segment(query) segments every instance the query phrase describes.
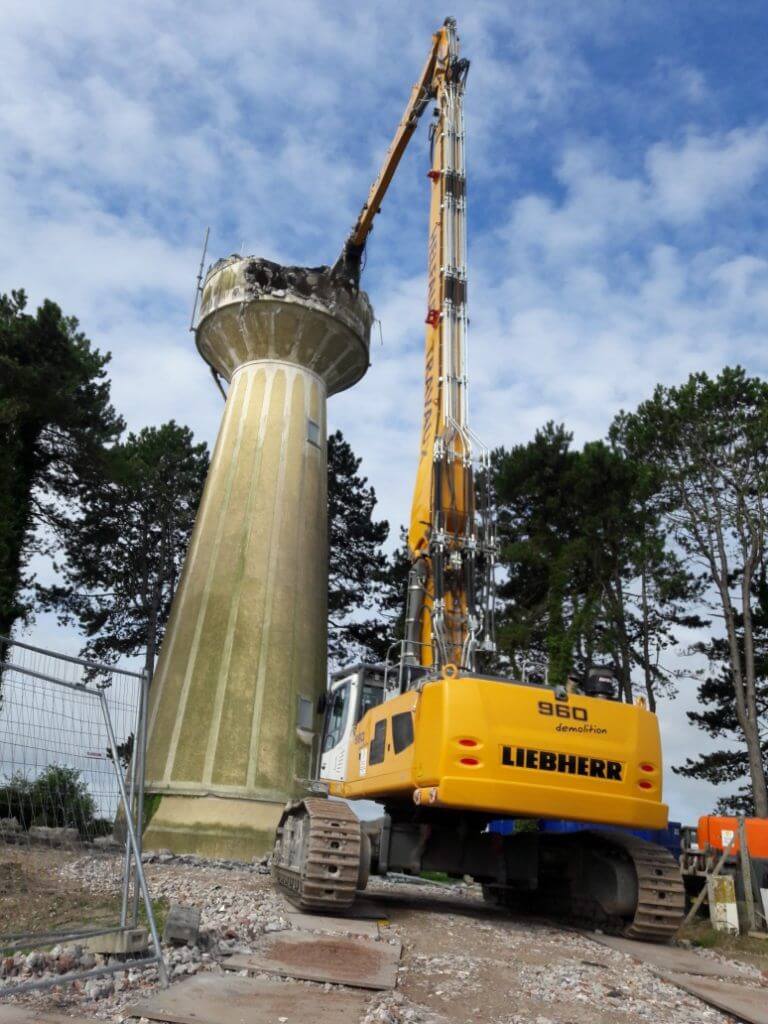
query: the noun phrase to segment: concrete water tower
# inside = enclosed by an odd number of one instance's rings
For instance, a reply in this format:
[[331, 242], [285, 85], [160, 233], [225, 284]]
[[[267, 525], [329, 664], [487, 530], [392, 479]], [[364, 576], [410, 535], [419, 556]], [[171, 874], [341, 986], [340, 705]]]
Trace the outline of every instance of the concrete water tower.
[[333, 277], [327, 269], [286, 268], [267, 261], [236, 256], [215, 263], [205, 278], [195, 339], [201, 355], [228, 385], [226, 405], [196, 523], [151, 690], [146, 784], [150, 819], [145, 836], [146, 847], [245, 859], [270, 849], [282, 804], [299, 793], [309, 771], [319, 729], [316, 700], [326, 690], [327, 566], [326, 398], [355, 384], [367, 370], [372, 312], [366, 295]]

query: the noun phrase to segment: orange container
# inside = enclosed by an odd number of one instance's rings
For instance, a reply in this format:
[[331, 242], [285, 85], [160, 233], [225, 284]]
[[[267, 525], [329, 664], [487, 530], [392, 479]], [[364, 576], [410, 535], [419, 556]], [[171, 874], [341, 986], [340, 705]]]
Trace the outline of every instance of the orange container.
[[[701, 816], [698, 823], [697, 838], [700, 850], [708, 847], [723, 851], [727, 846], [733, 836], [735, 840], [731, 849], [731, 855], [739, 852], [738, 827], [738, 819], [734, 817], [716, 816]], [[745, 825], [748, 851], [752, 858], [768, 858], [768, 818], [746, 818]]]

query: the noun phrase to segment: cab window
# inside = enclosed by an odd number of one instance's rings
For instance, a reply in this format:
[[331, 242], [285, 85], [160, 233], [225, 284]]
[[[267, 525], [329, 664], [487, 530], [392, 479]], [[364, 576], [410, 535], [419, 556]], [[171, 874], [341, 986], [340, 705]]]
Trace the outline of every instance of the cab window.
[[324, 751], [330, 750], [339, 744], [343, 735], [350, 690], [350, 683], [346, 682], [330, 695], [327, 716], [326, 734], [323, 746]]
[[363, 683], [360, 709], [357, 721], [361, 720], [366, 713], [372, 708], [377, 706], [382, 703], [383, 697], [383, 687], [380, 685], [376, 685], [369, 683]]
[[369, 764], [374, 765], [383, 763], [385, 759], [386, 731], [387, 723], [387, 719], [380, 719], [375, 725], [373, 738], [370, 743], [369, 754]]

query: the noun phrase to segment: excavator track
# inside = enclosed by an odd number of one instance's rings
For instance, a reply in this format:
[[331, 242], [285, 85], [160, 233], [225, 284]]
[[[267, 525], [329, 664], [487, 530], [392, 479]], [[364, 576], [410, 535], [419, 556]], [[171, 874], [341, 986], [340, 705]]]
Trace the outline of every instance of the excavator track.
[[368, 871], [361, 872], [361, 854], [365, 841], [359, 820], [352, 809], [345, 803], [319, 797], [305, 799], [287, 806], [278, 825], [272, 864], [273, 877], [284, 896], [301, 911], [336, 912], [349, 908], [353, 903], [358, 886], [364, 887]]
[[[584, 831], [566, 836], [544, 837], [543, 858], [545, 869], [538, 876], [536, 888], [531, 891], [483, 886], [485, 900], [524, 912], [543, 915], [554, 923], [589, 929], [598, 928], [605, 932], [645, 942], [666, 942], [672, 938], [682, 923], [685, 910], [685, 893], [683, 880], [677, 862], [665, 848], [637, 837], [617, 831]], [[604, 900], [607, 891], [594, 888], [595, 866], [604, 865], [608, 870], [611, 861], [625, 880], [622, 892], [608, 890], [608, 905]], [[616, 898], [625, 904], [620, 910], [616, 905]]]
[[621, 934], [628, 938], [652, 942], [663, 942], [671, 939], [682, 923], [685, 911], [685, 889], [679, 866], [670, 853], [662, 847], [630, 835], [619, 838], [614, 834], [611, 842], [620, 845], [631, 858], [637, 874], [638, 890], [638, 900], [633, 920], [623, 928]]

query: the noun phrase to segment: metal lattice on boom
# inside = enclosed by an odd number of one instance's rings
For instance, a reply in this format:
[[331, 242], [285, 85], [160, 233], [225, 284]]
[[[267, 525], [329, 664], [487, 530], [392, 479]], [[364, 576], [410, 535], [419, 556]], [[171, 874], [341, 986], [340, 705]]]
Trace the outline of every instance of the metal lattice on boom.
[[[460, 57], [455, 19], [449, 18], [433, 37], [432, 49], [411, 95], [381, 168], [333, 270], [358, 286], [365, 243], [395, 171], [427, 105], [435, 100], [435, 119], [431, 127], [432, 166], [428, 174], [432, 186], [428, 242], [428, 284], [425, 350], [425, 389], [419, 463], [414, 491], [408, 542], [413, 564], [409, 581], [403, 661], [437, 669], [452, 664], [467, 670], [475, 670], [478, 651], [494, 652], [494, 622], [496, 541], [488, 452], [469, 427], [467, 351], [467, 202], [463, 98], [469, 62]], [[480, 489], [476, 484], [476, 468], [480, 470]]]

